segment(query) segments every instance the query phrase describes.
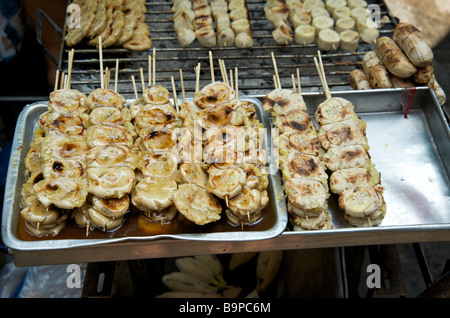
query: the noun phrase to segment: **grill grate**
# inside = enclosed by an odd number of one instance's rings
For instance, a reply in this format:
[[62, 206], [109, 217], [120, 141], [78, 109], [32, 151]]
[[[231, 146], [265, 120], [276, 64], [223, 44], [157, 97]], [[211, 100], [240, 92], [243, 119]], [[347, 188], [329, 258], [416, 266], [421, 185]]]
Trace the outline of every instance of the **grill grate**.
[[[271, 52], [275, 55], [282, 87], [292, 87], [291, 74], [295, 73], [295, 67], [300, 69], [302, 91], [307, 92], [319, 91], [321, 87], [313, 59], [317, 54], [317, 45], [299, 45], [294, 42], [287, 46], [280, 46], [272, 38], [273, 27], [264, 16], [264, 0], [247, 0], [253, 32], [254, 46], [249, 49], [239, 49], [235, 47], [225, 47], [203, 48], [195, 41], [189, 47], [181, 48], [178, 43], [172, 21], [171, 0], [147, 2], [146, 22], [150, 27], [152, 47], [156, 49], [156, 83], [171, 89], [171, 75], [176, 80], [177, 92], [180, 92], [179, 69], [183, 71], [184, 85], [187, 97], [191, 96], [195, 88], [195, 75], [194, 68], [199, 62], [203, 63], [200, 78], [200, 86], [210, 83], [209, 51], [212, 51], [216, 79], [221, 78], [218, 59], [224, 59], [227, 69], [239, 68], [239, 92], [246, 95], [264, 95], [273, 88], [273, 68]], [[140, 68], [142, 68], [146, 83], [148, 79], [148, 56], [152, 54], [152, 50], [136, 52], [120, 48], [103, 48], [103, 68], [108, 67], [112, 72], [110, 87], [114, 87], [114, 71], [117, 59], [119, 59], [119, 71], [118, 92], [128, 99], [134, 99], [132, 76], [136, 78], [137, 90], [141, 92]], [[367, 51], [374, 49], [374, 45], [361, 43], [356, 52], [335, 51], [321, 53], [330, 90], [350, 90], [349, 73], [361, 65], [362, 58]], [[75, 49], [71, 83], [72, 87], [86, 93], [100, 87], [99, 50], [80, 43]], [[384, 2], [376, 1], [368, 1], [369, 4], [378, 4], [381, 9], [381, 16], [387, 15], [389, 23], [383, 23], [379, 35], [391, 36], [395, 25], [395, 21]], [[68, 72], [68, 58], [71, 48], [62, 43], [62, 47], [59, 65], [60, 72]]]

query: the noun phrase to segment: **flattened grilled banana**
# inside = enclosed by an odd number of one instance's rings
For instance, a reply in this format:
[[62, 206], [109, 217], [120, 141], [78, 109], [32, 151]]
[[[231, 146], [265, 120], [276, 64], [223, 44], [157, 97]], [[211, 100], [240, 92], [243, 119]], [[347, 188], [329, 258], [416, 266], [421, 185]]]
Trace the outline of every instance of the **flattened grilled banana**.
[[57, 178], [55, 179], [45, 179], [40, 181], [33, 186], [35, 192], [39, 200], [44, 206], [48, 207], [52, 204], [61, 209], [71, 209], [82, 206], [86, 200], [88, 192], [85, 182], [77, 179], [63, 178]]
[[369, 148], [368, 142], [365, 131], [366, 123], [358, 118], [351, 118], [337, 123], [325, 125], [320, 127], [318, 134], [319, 139], [324, 149], [328, 150], [333, 147], [339, 146], [352, 145], [362, 145], [367, 151]]
[[147, 177], [138, 182], [132, 194], [132, 202], [139, 210], [146, 211], [152, 210], [155, 211], [161, 211], [172, 205], [174, 196], [178, 186], [176, 182], [170, 178], [160, 177]]
[[136, 148], [131, 149], [126, 146], [118, 144], [112, 144], [110, 145], [100, 146], [89, 149], [86, 156], [86, 164], [90, 167], [107, 167], [122, 166], [126, 166], [133, 170], [137, 167], [137, 153]]
[[176, 137], [176, 133], [174, 130], [166, 128], [158, 128], [148, 127], [140, 130], [139, 133], [139, 137], [136, 141], [136, 144], [140, 147], [142, 151], [146, 151], [156, 153], [171, 151], [176, 145], [177, 138]]
[[348, 215], [359, 218], [366, 218], [366, 216], [371, 216], [376, 219], [385, 212], [386, 206], [382, 193], [383, 189], [380, 185], [372, 186], [367, 184], [354, 187], [343, 191], [339, 197], [339, 207]]
[[217, 196], [221, 198], [226, 198], [224, 197], [232, 198], [241, 192], [246, 180], [246, 175], [242, 169], [235, 167], [229, 167], [224, 169], [220, 169], [212, 167], [208, 171], [209, 175], [208, 182], [208, 191], [212, 192]]
[[358, 168], [343, 169], [333, 172], [330, 176], [330, 189], [333, 193], [340, 194], [346, 190], [353, 187], [361, 185], [368, 184], [374, 186], [380, 183], [380, 175], [378, 171], [373, 166], [369, 169], [363, 168]]
[[182, 179], [185, 183], [192, 183], [206, 189], [208, 181], [208, 175], [205, 170], [202, 166], [196, 163], [181, 163], [179, 167], [180, 174]]
[[135, 123], [137, 127], [136, 131], [143, 128], [156, 127], [160, 127], [173, 128], [178, 124], [177, 119], [177, 114], [175, 108], [170, 104], [163, 104], [161, 105], [146, 105], [142, 107], [137, 114], [135, 118]]
[[89, 107], [86, 95], [85, 94], [73, 89], [63, 89], [54, 91], [50, 94], [50, 98], [48, 106], [48, 110], [52, 112], [58, 112], [66, 114], [80, 114], [89, 112]]
[[322, 183], [314, 180], [303, 178], [298, 178], [296, 179], [290, 179], [285, 181], [284, 186], [287, 197], [290, 203], [295, 206], [303, 210], [308, 211], [315, 212], [320, 211], [327, 208], [327, 199], [329, 195], [327, 191], [324, 187]]
[[315, 180], [321, 182], [326, 189], [328, 188], [328, 176], [326, 172], [324, 164], [316, 157], [293, 152], [281, 160], [281, 169], [284, 179], [305, 178]]
[[201, 108], [205, 108], [214, 106], [225, 103], [225, 102], [229, 101], [234, 98], [235, 92], [230, 86], [225, 83], [221, 82], [216, 82], [209, 84], [202, 88], [200, 92], [196, 92], [194, 98], [194, 103]]
[[88, 104], [91, 110], [100, 107], [114, 107], [120, 109], [122, 109], [126, 102], [125, 98], [119, 94], [112, 90], [108, 89], [97, 88], [90, 93], [87, 99]]
[[316, 119], [320, 126], [329, 124], [345, 120], [355, 117], [354, 108], [353, 104], [347, 100], [339, 97], [332, 97], [318, 105], [315, 115]]
[[99, 168], [88, 168], [87, 173], [89, 184], [89, 193], [100, 198], [120, 198], [126, 194], [131, 193], [136, 181], [134, 172], [129, 167], [115, 167]]
[[131, 115], [129, 115], [129, 110], [126, 108], [120, 109], [113, 107], [97, 107], [90, 113], [89, 118], [90, 123], [94, 125], [123, 125], [127, 120], [131, 120]]
[[109, 230], [115, 229], [117, 228], [123, 223], [124, 217], [112, 218], [106, 216], [102, 213], [92, 208], [91, 208], [86, 212], [88, 213], [89, 221], [89, 226], [97, 227], [104, 230], [104, 231]]
[[323, 159], [327, 167], [331, 171], [336, 171], [341, 169], [345, 169], [358, 167], [362, 167], [369, 168], [371, 163], [369, 154], [363, 145], [349, 145], [345, 146], [334, 147], [330, 148], [325, 154]]
[[178, 211], [189, 220], [199, 225], [204, 225], [219, 220], [222, 209], [218, 200], [208, 191], [194, 184], [181, 184], [175, 193], [173, 201]]
[[57, 178], [61, 177], [68, 178], [82, 179], [86, 177], [85, 173], [86, 165], [83, 160], [71, 159], [56, 158], [52, 159], [48, 159], [42, 163], [42, 172], [45, 178]]
[[291, 131], [295, 131], [310, 132], [315, 130], [315, 127], [309, 115], [303, 111], [299, 110], [292, 110], [284, 114], [277, 116], [274, 120], [274, 124], [276, 128], [280, 129], [281, 132]]
[[316, 132], [310, 133], [304, 133], [295, 131], [291, 131], [281, 134], [279, 137], [279, 150], [281, 157], [286, 156], [293, 152], [314, 156], [320, 158], [324, 155], [324, 150], [322, 149]]
[[145, 89], [143, 95], [145, 103], [152, 104], [156, 104], [160, 105], [169, 103], [170, 93], [167, 89], [160, 85], [155, 85], [157, 86], [151, 86]]
[[170, 152], [164, 153], [158, 153], [140, 152], [137, 163], [137, 167], [144, 177], [154, 176], [155, 177], [172, 177], [177, 169], [178, 162], [176, 156]]
[[129, 209], [130, 199], [128, 195], [124, 195], [123, 197], [118, 199], [116, 198], [107, 198], [103, 199], [95, 196], [92, 199], [92, 208], [97, 211], [109, 218], [116, 219], [123, 217], [128, 210]]
[[55, 136], [44, 137], [41, 147], [41, 158], [43, 161], [60, 158], [65, 159], [73, 159], [84, 158], [87, 152], [88, 147], [83, 139]]
[[83, 137], [85, 133], [88, 122], [89, 115], [85, 114], [69, 114], [49, 111], [42, 114], [39, 118], [39, 126], [45, 134], [45, 136], [49, 136], [54, 135], [71, 137], [69, 136], [79, 137]]
[[114, 144], [124, 145], [131, 148], [134, 141], [132, 136], [128, 130], [124, 126], [116, 125], [93, 125], [88, 128], [86, 134], [86, 141], [87, 145], [91, 148], [99, 146], [104, 146]]

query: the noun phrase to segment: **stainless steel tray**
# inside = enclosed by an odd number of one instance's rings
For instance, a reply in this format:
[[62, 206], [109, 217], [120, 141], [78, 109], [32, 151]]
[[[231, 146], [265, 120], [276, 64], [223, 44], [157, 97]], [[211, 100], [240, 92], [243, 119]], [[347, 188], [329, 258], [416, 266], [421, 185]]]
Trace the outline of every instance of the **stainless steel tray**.
[[[16, 264], [20, 266], [133, 259], [170, 257], [211, 253], [225, 253], [282, 249], [295, 249], [419, 242], [450, 241], [450, 133], [449, 124], [440, 107], [434, 92], [424, 87], [416, 89], [407, 118], [402, 111], [409, 90], [399, 89], [384, 89], [361, 91], [346, 91], [332, 92], [332, 96], [340, 96], [353, 102], [357, 112], [367, 123], [367, 131], [372, 159], [381, 173], [387, 205], [387, 215], [380, 226], [368, 228], [358, 228], [350, 226], [344, 219], [333, 198], [329, 199], [330, 212], [334, 226], [333, 230], [313, 231], [290, 231], [289, 226], [281, 234], [269, 239], [240, 241], [228, 240], [219, 241], [209, 240], [182, 240], [170, 238], [162, 238], [158, 240], [130, 240], [97, 245], [74, 247], [69, 245], [46, 248], [37, 247], [33, 250], [14, 249], [10, 240], [6, 242], [14, 256]], [[318, 104], [326, 99], [321, 93], [305, 93], [304, 97], [309, 113], [313, 114]], [[2, 231], [3, 237], [8, 239], [12, 233], [4, 226], [15, 225], [10, 216], [4, 216]], [[14, 185], [10, 171], [7, 183], [10, 192]], [[13, 198], [8, 198], [4, 209], [14, 205]], [[11, 157], [18, 161], [22, 159], [19, 154]], [[260, 99], [264, 96], [249, 96]], [[17, 143], [14, 149], [21, 145]]]
[[[263, 212], [263, 223], [265, 218], [271, 221], [261, 226], [255, 225], [242, 227], [228, 225], [218, 227], [214, 225], [198, 226], [192, 231], [193, 226], [177, 232], [161, 229], [158, 234], [150, 235], [137, 235], [127, 234], [114, 236], [111, 232], [104, 232], [97, 229], [93, 239], [88, 238], [60, 238], [62, 232], [57, 236], [42, 240], [25, 240], [20, 238], [18, 234], [19, 218], [19, 201], [21, 190], [24, 180], [24, 159], [28, 151], [40, 115], [47, 110], [47, 102], [38, 102], [26, 106], [19, 116], [17, 123], [8, 170], [3, 208], [2, 235], [4, 243], [11, 249], [24, 250], [59, 249], [79, 247], [113, 243], [132, 240], [143, 241], [165, 238], [206, 241], [233, 241], [260, 240], [275, 237], [285, 230], [287, 222], [287, 212], [283, 196], [277, 195], [281, 190], [281, 182], [277, 173], [268, 175], [269, 179], [268, 193], [270, 202]], [[268, 115], [263, 111], [261, 102], [257, 99], [243, 96], [239, 99], [250, 102], [255, 105], [258, 120], [266, 127], [270, 126]], [[265, 148], [270, 149], [270, 129], [266, 129]], [[227, 223], [224, 212], [221, 220], [215, 223]], [[128, 221], [126, 215], [124, 223]]]

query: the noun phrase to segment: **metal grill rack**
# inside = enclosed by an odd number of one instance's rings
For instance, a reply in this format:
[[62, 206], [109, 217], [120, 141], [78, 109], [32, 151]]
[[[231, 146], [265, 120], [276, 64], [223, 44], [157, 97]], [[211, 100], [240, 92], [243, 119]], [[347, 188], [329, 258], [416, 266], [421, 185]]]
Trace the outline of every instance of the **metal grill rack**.
[[[239, 68], [239, 91], [247, 96], [267, 94], [267, 91], [273, 89], [273, 68], [271, 52], [275, 55], [282, 87], [292, 87], [291, 74], [295, 73], [296, 68], [300, 69], [302, 89], [305, 92], [319, 91], [321, 86], [313, 59], [317, 54], [317, 44], [299, 45], [294, 42], [286, 46], [278, 45], [272, 38], [273, 26], [264, 18], [264, 0], [247, 0], [254, 41], [254, 45], [248, 49], [239, 49], [235, 47], [224, 47], [204, 48], [195, 40], [189, 47], [183, 48], [179, 46], [173, 26], [170, 0], [160, 1], [147, 2], [146, 22], [149, 26], [153, 43], [149, 51], [132, 51], [122, 48], [104, 48], [102, 52], [104, 68], [108, 67], [113, 73], [115, 69], [116, 59], [119, 59], [119, 75], [118, 92], [126, 98], [135, 98], [131, 77], [135, 75], [138, 92], [141, 92], [140, 69], [142, 68], [145, 80], [148, 81], [148, 57], [156, 48], [156, 83], [170, 89], [172, 75], [176, 81], [177, 93], [181, 89], [179, 69], [183, 70], [183, 76], [186, 96], [190, 97], [195, 89], [195, 75], [194, 68], [199, 62], [203, 63], [200, 78], [201, 86], [210, 82], [209, 51], [212, 51], [216, 79], [221, 78], [217, 59], [224, 59], [227, 69]], [[361, 43], [356, 52], [335, 51], [322, 53], [327, 80], [331, 90], [345, 90], [352, 89], [349, 85], [349, 73], [354, 69], [360, 67], [363, 55], [368, 51], [374, 49], [373, 45]], [[97, 49], [82, 43], [75, 47], [71, 84], [73, 88], [87, 93], [100, 86], [99, 53]], [[395, 19], [383, 1], [368, 1], [369, 4], [379, 4], [382, 17], [387, 16], [389, 21], [382, 24], [380, 35], [391, 36], [396, 23]], [[67, 72], [70, 48], [63, 42], [58, 66], [61, 72]], [[111, 88], [114, 85], [112, 75]]]

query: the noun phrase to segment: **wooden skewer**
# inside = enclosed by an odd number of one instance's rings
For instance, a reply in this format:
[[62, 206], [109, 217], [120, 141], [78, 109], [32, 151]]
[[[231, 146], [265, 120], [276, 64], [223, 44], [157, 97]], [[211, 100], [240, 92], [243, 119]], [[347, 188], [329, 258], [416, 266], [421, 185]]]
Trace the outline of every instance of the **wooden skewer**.
[[294, 74], [291, 74], [291, 76], [293, 88], [294, 93], [296, 93], [296, 86]]
[[198, 92], [199, 91], [200, 77], [201, 63], [199, 62], [196, 68], [196, 90], [194, 91]]
[[148, 55], [148, 86], [151, 86], [152, 84], [152, 59], [151, 55]]
[[54, 90], [55, 92], [58, 88], [59, 80], [59, 69], [57, 69], [56, 72], [55, 79]]
[[134, 90], [136, 100], [138, 99], [138, 95], [137, 91], [136, 86], [134, 75], [132, 75], [132, 79]]
[[118, 88], [118, 81], [119, 65], [119, 59], [116, 59], [116, 63], [115, 76], [115, 82], [114, 91], [117, 92]]
[[182, 91], [182, 98], [183, 102], [186, 102], [185, 93], [184, 83], [183, 74], [182, 70], [181, 69], [179, 70], [180, 74], [181, 87]]
[[64, 89], [64, 84], [65, 72], [62, 72], [61, 77], [60, 85], [60, 89]]
[[171, 76], [172, 87], [173, 91], [173, 96], [174, 102], [177, 112], [178, 113], [179, 113], [178, 106], [178, 104], [176, 90], [173, 76]]
[[278, 88], [281, 89], [281, 85], [278, 71], [277, 66], [276, 60], [275, 59], [274, 54], [275, 53], [271, 52], [271, 55], [274, 67], [277, 83]]
[[156, 81], [156, 48], [153, 48], [153, 71], [152, 69], [153, 73], [153, 85], [155, 85]]
[[[324, 93], [327, 97], [327, 94], [324, 82], [323, 75], [322, 73], [316, 57], [314, 57], [314, 61], [316, 66], [316, 68], [318, 72], [319, 76], [324, 92]], [[328, 97], [327, 98], [328, 100]]]
[[235, 67], [235, 98], [238, 99], [238, 69], [239, 68]]
[[223, 83], [224, 81], [225, 83], [225, 78], [223, 69], [222, 60], [220, 59], [218, 59], [219, 65], [219, 69], [221, 73]]
[[144, 94], [145, 86], [145, 82], [143, 70], [141, 67], [140, 70], [141, 81], [142, 89], [142, 94]]
[[102, 88], [104, 88], [104, 84], [103, 73], [104, 75], [103, 66], [103, 62], [102, 45], [102, 38], [103, 37], [99, 36], [99, 51], [100, 69], [101, 87]]
[[219, 59], [219, 64], [223, 80], [223, 82], [224, 82], [229, 85], [229, 82], [227, 73], [225, 63], [223, 60]]
[[274, 85], [275, 89], [278, 89], [277, 78], [276, 80], [276, 76], [274, 73], [273, 77]]
[[215, 82], [214, 71], [213, 60], [212, 56], [212, 52], [210, 50], [209, 53], [210, 66], [211, 76], [211, 81], [214, 82]]
[[372, 227], [371, 221], [369, 216], [367, 215], [366, 217], [370, 227]]
[[298, 89], [298, 93], [301, 94], [301, 90], [300, 75], [298, 67], [296, 70], [297, 80]]
[[64, 89], [67, 89], [67, 84], [68, 80], [67, 75], [64, 75]]
[[331, 98], [331, 95], [327, 82], [324, 69], [322, 60], [320, 50], [318, 52], [320, 71], [321, 77], [324, 93], [327, 99]]
[[109, 87], [109, 69], [110, 68], [106, 67], [105, 70], [104, 78], [105, 88], [108, 89]]
[[230, 69], [230, 75], [229, 79], [231, 84], [232, 89], [234, 89], [234, 84], [233, 75], [233, 71], [234, 70]]
[[69, 51], [69, 56], [68, 73], [68, 79], [67, 88], [70, 89], [71, 87], [71, 78], [72, 68], [74, 53], [74, 49], [71, 49], [70, 53]]

